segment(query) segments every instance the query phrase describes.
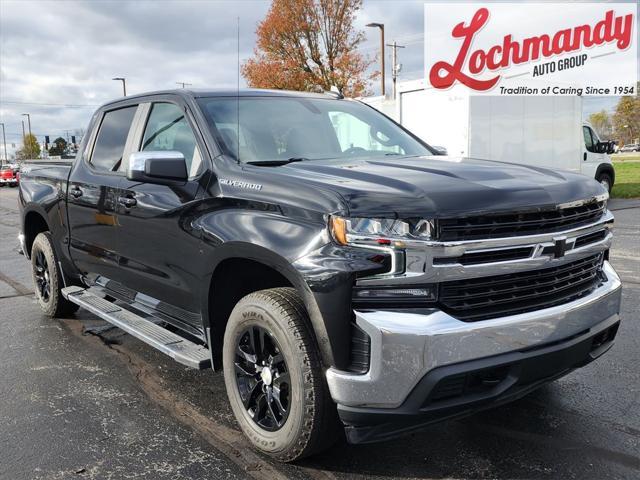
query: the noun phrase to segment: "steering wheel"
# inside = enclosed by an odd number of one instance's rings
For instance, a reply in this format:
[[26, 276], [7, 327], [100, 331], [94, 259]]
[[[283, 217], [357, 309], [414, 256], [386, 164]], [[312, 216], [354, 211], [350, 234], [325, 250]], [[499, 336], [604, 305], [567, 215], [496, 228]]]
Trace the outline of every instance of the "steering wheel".
[[342, 154], [352, 155], [359, 154], [357, 153], [367, 152], [367, 150], [361, 147], [351, 147], [341, 153], [344, 153]]

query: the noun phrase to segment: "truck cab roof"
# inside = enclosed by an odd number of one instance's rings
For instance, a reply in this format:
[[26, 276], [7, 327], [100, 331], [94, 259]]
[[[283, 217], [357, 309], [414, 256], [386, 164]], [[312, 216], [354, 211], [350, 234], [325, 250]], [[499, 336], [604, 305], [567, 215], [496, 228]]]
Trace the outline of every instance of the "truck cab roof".
[[323, 93], [292, 91], [286, 90], [264, 89], [251, 88], [237, 89], [232, 88], [210, 89], [204, 88], [200, 89], [186, 88], [182, 89], [173, 89], [150, 91], [124, 97], [120, 97], [109, 101], [101, 105], [101, 108], [123, 102], [152, 96], [167, 95], [176, 95], [181, 97], [190, 99], [210, 97], [288, 97], [311, 98], [318, 98], [337, 99], [341, 97], [332, 92]]

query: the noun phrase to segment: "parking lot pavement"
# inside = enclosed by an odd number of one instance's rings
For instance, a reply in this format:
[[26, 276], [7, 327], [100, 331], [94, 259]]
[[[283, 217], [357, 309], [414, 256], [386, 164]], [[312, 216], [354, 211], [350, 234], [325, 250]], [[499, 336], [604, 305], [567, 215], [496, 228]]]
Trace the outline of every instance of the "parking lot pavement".
[[638, 478], [640, 474], [640, 352], [638, 348], [640, 300], [640, 205], [629, 200], [612, 203], [616, 216], [616, 239], [610, 258], [624, 280], [623, 321], [614, 349], [597, 361], [509, 405], [459, 420], [441, 423], [402, 439], [374, 445], [358, 446], [339, 445], [321, 455], [294, 465], [279, 465], [251, 452], [236, 426], [225, 396], [223, 379], [219, 372], [188, 370], [117, 329], [94, 330], [106, 324], [82, 310], [71, 318], [51, 320], [42, 315], [33, 298], [28, 262], [14, 250], [19, 221], [16, 189], [0, 188], [0, 320], [4, 333], [0, 347], [0, 479], [132, 478], [167, 479], [242, 478], [530, 478]]

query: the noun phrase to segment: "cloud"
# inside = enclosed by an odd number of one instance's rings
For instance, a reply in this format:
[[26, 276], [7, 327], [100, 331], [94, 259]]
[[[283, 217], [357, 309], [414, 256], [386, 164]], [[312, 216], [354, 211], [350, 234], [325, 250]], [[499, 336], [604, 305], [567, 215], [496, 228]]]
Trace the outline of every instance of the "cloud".
[[[250, 56], [254, 47], [256, 26], [268, 10], [271, 2], [258, 0], [218, 1], [71, 1], [1, 0], [0, 10], [0, 118], [6, 125], [7, 141], [20, 142], [22, 113], [30, 113], [33, 132], [40, 136], [48, 135], [53, 138], [85, 127], [96, 106], [121, 95], [121, 84], [110, 79], [117, 76], [127, 77], [127, 91], [131, 94], [160, 89], [175, 88], [178, 81], [192, 83], [194, 87], [235, 87], [237, 80], [237, 42], [236, 19], [240, 16], [240, 56], [242, 61]], [[373, 59], [378, 54], [379, 38], [376, 32], [363, 26], [370, 21], [386, 22], [387, 40], [412, 40], [400, 53], [405, 75], [420, 76], [422, 67], [422, 2], [372, 2], [366, 1], [355, 25], [368, 34], [362, 50]], [[34, 105], [38, 103], [84, 105], [76, 108]], [[390, 50], [387, 48], [387, 76], [390, 84]], [[32, 105], [18, 105], [7, 102], [26, 102]]]
[[[413, 1], [365, 1], [364, 6], [355, 23], [356, 27], [365, 31], [366, 40], [362, 45], [362, 52], [372, 58], [377, 57], [380, 51], [380, 44], [379, 29], [367, 28], [366, 24], [373, 22], [385, 24], [385, 44], [391, 44], [395, 40], [406, 48], [398, 50], [398, 61], [403, 66], [399, 79], [416, 79], [423, 75], [424, 40], [424, 3]], [[386, 77], [387, 85], [391, 85], [392, 49], [385, 46]], [[379, 64], [375, 63], [374, 68], [379, 71]], [[376, 82], [376, 94], [380, 92]]]
[[[64, 2], [3, 0], [0, 5], [0, 119], [6, 124], [7, 142], [20, 141], [22, 113], [30, 113], [33, 132], [40, 136], [49, 135], [53, 138], [85, 127], [95, 106], [121, 95], [121, 83], [110, 80], [117, 76], [127, 77], [127, 92], [131, 94], [161, 89], [177, 88], [176, 81], [190, 82], [195, 87], [234, 87], [237, 81], [237, 17], [240, 17], [240, 61], [251, 55], [255, 41], [255, 27], [269, 9], [269, 3], [262, 1], [150, 1], [128, 2], [120, 1]], [[62, 104], [87, 105], [81, 108], [67, 108], [34, 104]], [[24, 102], [32, 105], [16, 104], [10, 102]]]
[[[117, 76], [127, 77], [127, 90], [130, 94], [177, 87], [177, 81], [192, 83], [194, 87], [235, 87], [237, 80], [237, 42], [236, 19], [240, 17], [240, 61], [250, 58], [255, 42], [255, 28], [268, 10], [271, 2], [258, 0], [106, 1], [72, 1], [0, 0], [0, 121], [5, 123], [8, 143], [20, 142], [22, 113], [31, 113], [32, 130], [42, 138], [46, 134], [53, 138], [85, 128], [96, 106], [121, 95], [121, 84], [110, 79]], [[399, 80], [422, 78], [423, 72], [423, 2], [366, 0], [356, 20], [356, 27], [367, 35], [360, 50], [373, 59], [379, 52], [379, 31], [365, 26], [371, 22], [385, 23], [386, 44], [395, 41], [407, 47], [399, 51], [399, 61], [404, 65]], [[386, 47], [387, 82], [389, 93], [391, 84], [391, 49]], [[86, 105], [73, 108], [32, 104]], [[374, 92], [379, 93], [379, 82], [374, 82]], [[12, 104], [8, 102], [25, 102], [31, 105]], [[376, 61], [370, 69], [380, 69]]]

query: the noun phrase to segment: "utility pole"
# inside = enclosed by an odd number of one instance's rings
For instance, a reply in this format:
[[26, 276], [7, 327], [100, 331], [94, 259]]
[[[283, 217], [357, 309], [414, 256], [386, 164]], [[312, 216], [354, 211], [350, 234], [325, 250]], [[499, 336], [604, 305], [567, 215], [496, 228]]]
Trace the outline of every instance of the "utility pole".
[[378, 23], [370, 23], [365, 26], [369, 27], [380, 28], [380, 47], [381, 53], [380, 51], [381, 59], [381, 94], [383, 97], [386, 95], [385, 84], [385, 55], [384, 24]]
[[111, 79], [115, 81], [120, 81], [122, 82], [123, 92], [123, 96], [127, 97], [126, 90], [126, 78], [122, 77], [116, 77]]
[[20, 121], [22, 122], [22, 134], [23, 142], [24, 144], [25, 136], [26, 136], [25, 131], [24, 120]]
[[176, 84], [181, 85], [184, 90], [185, 86], [192, 86], [192, 84], [191, 83], [181, 82], [176, 82]]
[[3, 143], [4, 149], [4, 162], [5, 160], [8, 164], [8, 158], [6, 144], [5, 130], [5, 126], [4, 123], [0, 123], [1, 126], [2, 124]]
[[397, 63], [397, 49], [406, 47], [402, 45], [398, 45], [396, 41], [394, 40], [393, 44], [388, 44], [386, 45], [392, 48], [392, 71], [393, 93], [393, 99], [395, 100], [397, 97], [397, 78], [400, 71], [403, 65]]

